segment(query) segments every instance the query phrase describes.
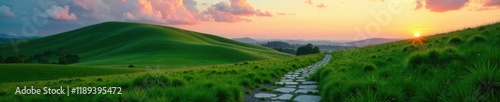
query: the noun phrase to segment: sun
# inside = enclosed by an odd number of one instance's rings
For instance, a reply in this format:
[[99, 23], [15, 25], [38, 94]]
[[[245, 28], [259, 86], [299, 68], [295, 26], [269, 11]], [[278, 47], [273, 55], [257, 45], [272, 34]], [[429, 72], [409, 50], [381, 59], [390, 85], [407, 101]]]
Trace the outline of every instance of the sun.
[[419, 37], [422, 36], [418, 33], [415, 33], [414, 36], [415, 37]]

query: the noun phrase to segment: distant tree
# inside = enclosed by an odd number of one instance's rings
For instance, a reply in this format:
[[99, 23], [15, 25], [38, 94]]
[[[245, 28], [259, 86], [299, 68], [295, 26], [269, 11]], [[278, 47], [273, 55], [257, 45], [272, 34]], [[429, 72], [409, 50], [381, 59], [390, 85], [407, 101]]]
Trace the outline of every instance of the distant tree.
[[131, 64], [127, 67], [129, 68], [133, 68], [136, 67], [132, 64]]
[[4, 60], [2, 56], [0, 56], [0, 63], [3, 63], [3, 59]]
[[272, 48], [290, 48], [290, 44], [287, 43], [283, 41], [270, 41], [264, 44], [261, 45], [264, 46]]
[[59, 59], [58, 64], [69, 64], [78, 63], [80, 58], [78, 55], [75, 55], [70, 54], [63, 56], [59, 57]]
[[320, 53], [319, 47], [315, 47], [311, 44], [306, 44], [308, 45], [301, 46], [297, 49], [296, 54], [297, 55], [304, 55], [311, 54]]
[[50, 63], [48, 59], [38, 59], [38, 63], [45, 64], [46, 64]]
[[11, 56], [7, 58], [7, 60], [6, 58], [4, 62], [7, 63], [24, 63], [24, 59], [22, 57], [16, 56]]
[[319, 46], [318, 48], [317, 46], [313, 48], [312, 53], [320, 53], [321, 52], [319, 48]]

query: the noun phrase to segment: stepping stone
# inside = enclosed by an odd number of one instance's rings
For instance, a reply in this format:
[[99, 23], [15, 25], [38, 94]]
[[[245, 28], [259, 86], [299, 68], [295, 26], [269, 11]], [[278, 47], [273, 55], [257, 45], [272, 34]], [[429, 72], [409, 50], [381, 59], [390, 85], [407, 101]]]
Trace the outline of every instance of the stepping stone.
[[307, 80], [305, 80], [296, 80], [296, 82], [303, 82]]
[[297, 88], [297, 86], [293, 85], [288, 85], [284, 87], [288, 88]]
[[295, 97], [293, 101], [298, 102], [318, 102], [322, 99], [321, 98], [320, 96], [312, 95], [300, 95], [296, 97], [296, 99]]
[[301, 84], [306, 85], [313, 85], [318, 83], [314, 81], [303, 81], [305, 82], [301, 82]]
[[290, 74], [286, 74], [288, 75], [284, 75], [284, 77], [292, 77], [292, 75]]
[[276, 100], [283, 101], [292, 100], [290, 99], [294, 96], [291, 94], [284, 94], [280, 96], [275, 98], [271, 98], [272, 100]]
[[295, 77], [295, 79], [301, 80], [305, 80], [305, 77]]
[[258, 93], [253, 96], [256, 98], [270, 98], [278, 96], [276, 94], [264, 93]]
[[300, 75], [290, 75], [293, 77], [298, 77]]
[[284, 93], [290, 93], [296, 91], [294, 90], [298, 90], [295, 88], [280, 88], [273, 90], [279, 92]]
[[300, 85], [299, 88], [302, 89], [315, 89], [319, 86], [315, 85]]
[[318, 90], [304, 89], [300, 89], [296, 91], [293, 93], [300, 94], [307, 94], [309, 92], [315, 93], [320, 92]]
[[285, 79], [284, 81], [283, 79], [279, 81], [284, 82], [293, 82], [293, 80], [289, 79]]
[[276, 84], [281, 85], [283, 84], [288, 85], [298, 85], [300, 83], [294, 82], [276, 82]]

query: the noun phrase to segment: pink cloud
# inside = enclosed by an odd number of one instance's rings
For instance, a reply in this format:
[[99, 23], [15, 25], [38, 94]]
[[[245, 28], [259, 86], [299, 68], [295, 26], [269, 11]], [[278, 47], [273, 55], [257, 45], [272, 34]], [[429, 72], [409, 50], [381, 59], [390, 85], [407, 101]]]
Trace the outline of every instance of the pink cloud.
[[73, 13], [69, 13], [69, 8], [70, 10], [69, 6], [65, 5], [67, 6], [62, 7], [56, 6], [52, 6], [47, 10], [46, 11], [46, 16], [53, 19], [58, 20], [77, 20], [77, 18], [75, 14]]
[[192, 0], [139, 0], [133, 3], [135, 9], [130, 10], [132, 11], [126, 12], [133, 16], [134, 14], [135, 19], [137, 20], [154, 23], [169, 24], [196, 24], [200, 22], [200, 19], [203, 19], [203, 16], [199, 14], [198, 10], [194, 7], [197, 5], [197, 2]]
[[426, 4], [425, 7], [431, 11], [436, 12], [443, 12], [455, 10], [458, 10], [464, 7], [467, 2], [469, 2], [469, 0], [426, 0]]
[[249, 5], [246, 0], [230, 0], [230, 4], [229, 4], [225, 2], [220, 2], [210, 7], [205, 11], [202, 13], [209, 16], [213, 21], [220, 22], [232, 22], [247, 21], [247, 22], [251, 21], [251, 20], [247, 18], [242, 18], [245, 17], [258, 16], [273, 17], [272, 13], [271, 13], [267, 11], [263, 11], [256, 9], [253, 8], [253, 6]]
[[422, 2], [424, 2], [420, 0], [416, 0], [416, 6], [415, 10], [421, 9], [423, 6]]
[[322, 3], [319, 4], [315, 7], [321, 8], [325, 8], [326, 6]]
[[0, 17], [8, 17], [12, 18], [16, 16], [11, 10], [10, 8], [4, 5], [3, 5], [1, 6], [0, 7]]
[[417, 10], [423, 8], [430, 10], [432, 12], [444, 12], [456, 10], [459, 10], [465, 7], [469, 8], [469, 10], [473, 10], [477, 11], [488, 10], [500, 9], [500, 0], [415, 0], [416, 2], [416, 6], [415, 10]]

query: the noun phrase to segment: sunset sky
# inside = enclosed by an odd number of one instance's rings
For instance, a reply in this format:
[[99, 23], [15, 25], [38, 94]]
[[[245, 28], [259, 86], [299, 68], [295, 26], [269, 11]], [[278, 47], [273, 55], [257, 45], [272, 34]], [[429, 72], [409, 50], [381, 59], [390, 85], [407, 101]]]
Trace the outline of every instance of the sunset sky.
[[259, 39], [292, 39], [315, 40], [355, 40], [380, 37], [385, 38], [405, 38], [412, 37], [415, 32], [424, 36], [432, 34], [439, 33], [496, 22], [500, 20], [500, 0], [52, 0], [1, 0], [0, 5], [0, 33], [6, 34], [44, 36], [59, 33], [102, 22], [117, 21], [138, 22], [170, 26], [231, 38], [248, 37]]

